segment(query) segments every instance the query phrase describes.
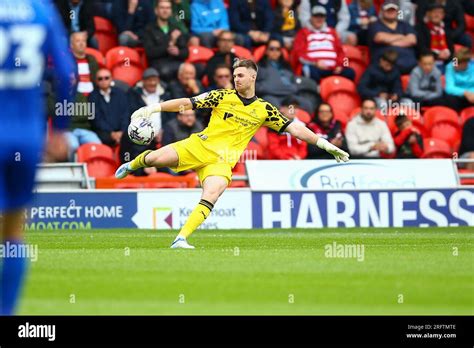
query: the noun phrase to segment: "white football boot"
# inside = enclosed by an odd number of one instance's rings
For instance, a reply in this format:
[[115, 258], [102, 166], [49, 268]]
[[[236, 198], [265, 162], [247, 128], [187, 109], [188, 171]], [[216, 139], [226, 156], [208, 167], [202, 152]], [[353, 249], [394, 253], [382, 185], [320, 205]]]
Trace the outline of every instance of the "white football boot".
[[185, 249], [195, 249], [195, 247], [189, 244], [188, 243], [186, 239], [186, 238], [178, 236], [171, 245], [170, 249], [171, 248], [176, 249], [180, 248]]
[[134, 170], [131, 170], [130, 167], [130, 162], [128, 162], [123, 164], [116, 170], [115, 175], [115, 177], [119, 179], [123, 179], [124, 178]]

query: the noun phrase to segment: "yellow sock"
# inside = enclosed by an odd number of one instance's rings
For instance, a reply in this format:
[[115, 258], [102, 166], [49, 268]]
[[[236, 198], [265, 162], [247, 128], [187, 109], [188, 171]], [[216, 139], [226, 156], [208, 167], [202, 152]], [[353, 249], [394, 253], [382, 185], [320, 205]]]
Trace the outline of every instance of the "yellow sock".
[[132, 170], [136, 170], [140, 168], [147, 167], [149, 166], [145, 164], [145, 156], [152, 152], [152, 150], [146, 150], [139, 155], [133, 160], [130, 163], [130, 167]]
[[198, 205], [192, 212], [189, 216], [185, 224], [181, 229], [178, 236], [182, 237], [187, 238], [200, 226], [209, 215], [214, 206], [211, 202], [201, 199]]

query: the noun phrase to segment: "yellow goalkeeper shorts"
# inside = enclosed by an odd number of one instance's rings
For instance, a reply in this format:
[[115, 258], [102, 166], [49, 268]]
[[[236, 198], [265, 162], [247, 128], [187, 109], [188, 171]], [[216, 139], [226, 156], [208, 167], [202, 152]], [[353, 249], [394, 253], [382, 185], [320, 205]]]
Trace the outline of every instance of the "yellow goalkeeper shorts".
[[179, 172], [187, 170], [195, 170], [201, 183], [201, 186], [207, 176], [222, 176], [226, 178], [229, 185], [232, 179], [232, 166], [228, 163], [223, 162], [216, 153], [211, 152], [202, 146], [201, 141], [196, 135], [189, 136], [189, 138], [170, 144], [174, 148], [178, 155], [178, 166], [169, 168], [175, 172]]

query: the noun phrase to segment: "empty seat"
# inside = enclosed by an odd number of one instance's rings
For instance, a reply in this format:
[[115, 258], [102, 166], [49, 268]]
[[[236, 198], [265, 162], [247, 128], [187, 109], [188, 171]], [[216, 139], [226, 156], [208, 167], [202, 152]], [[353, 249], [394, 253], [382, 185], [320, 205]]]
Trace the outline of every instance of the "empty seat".
[[436, 139], [430, 138], [425, 138], [423, 143], [424, 145], [424, 153], [423, 158], [452, 158], [452, 151], [449, 144], [443, 140]]
[[99, 65], [100, 68], [102, 68], [106, 66], [105, 62], [105, 58], [103, 54], [100, 51], [90, 47], [87, 47], [85, 51], [86, 53], [94, 57]]
[[329, 95], [338, 92], [342, 91], [358, 96], [355, 83], [349, 79], [339, 76], [331, 76], [321, 80], [320, 87], [320, 93], [323, 100], [327, 102]]
[[95, 16], [93, 17], [95, 28], [95, 33], [94, 35], [98, 42], [100, 52], [105, 55], [111, 48], [118, 46], [118, 42], [117, 33], [115, 27], [111, 21], [107, 19], [102, 17]]
[[360, 106], [360, 99], [357, 94], [353, 94], [349, 92], [343, 91], [339, 91], [337, 92], [331, 93], [327, 99], [327, 103], [330, 104], [334, 112], [335, 116], [343, 114], [347, 120], [352, 111]]
[[443, 120], [445, 121], [450, 120], [454, 121], [456, 119], [459, 124], [459, 117], [455, 110], [442, 106], [436, 106], [428, 109], [423, 115], [425, 128], [428, 130], [434, 125], [435, 119], [439, 120]]
[[82, 162], [87, 164], [88, 174], [93, 177], [97, 178], [101, 178], [110, 176], [114, 175], [117, 165], [114, 156], [113, 150], [109, 146], [101, 144], [84, 144], [79, 147], [77, 151], [77, 158], [78, 162]]
[[212, 49], [202, 46], [190, 46], [188, 47], [189, 53], [188, 57], [186, 61], [186, 62], [191, 63], [205, 63], [214, 56], [214, 52]]
[[461, 132], [460, 127], [447, 122], [439, 122], [441, 123], [436, 123], [432, 126], [430, 134], [431, 138], [443, 140], [447, 142], [453, 150], [460, 142], [461, 136]]
[[142, 77], [143, 69], [140, 56], [138, 52], [131, 48], [119, 46], [108, 51], [106, 55], [106, 60], [108, 69], [111, 70], [114, 79], [121, 80], [131, 86], [135, 85]]
[[232, 49], [231, 50], [238, 58], [245, 59], [254, 59], [252, 54], [251, 51], [246, 48], [242, 46], [234, 45]]

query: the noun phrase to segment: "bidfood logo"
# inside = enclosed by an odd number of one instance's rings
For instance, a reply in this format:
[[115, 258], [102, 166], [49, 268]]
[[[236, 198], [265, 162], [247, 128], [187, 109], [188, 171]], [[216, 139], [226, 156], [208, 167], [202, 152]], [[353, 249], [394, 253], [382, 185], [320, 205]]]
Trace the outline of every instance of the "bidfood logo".
[[156, 229], [172, 229], [173, 227], [173, 209], [170, 207], [157, 207], [153, 208], [153, 228]]
[[301, 175], [296, 174], [293, 178], [292, 183], [293, 188], [328, 189], [362, 189], [393, 188], [414, 188], [416, 185], [415, 177], [410, 173], [404, 173], [385, 166], [381, 164], [371, 163], [362, 163], [332, 164], [304, 171]]

